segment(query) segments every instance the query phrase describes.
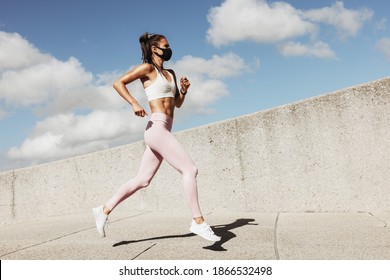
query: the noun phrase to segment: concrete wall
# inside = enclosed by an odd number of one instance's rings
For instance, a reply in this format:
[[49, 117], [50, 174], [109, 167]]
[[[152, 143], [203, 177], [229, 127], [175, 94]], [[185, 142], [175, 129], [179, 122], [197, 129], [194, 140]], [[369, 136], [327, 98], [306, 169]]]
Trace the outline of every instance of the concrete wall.
[[[199, 169], [198, 181], [201, 205], [205, 213], [218, 208], [230, 211], [299, 212], [310, 211], [316, 212], [335, 211], [339, 212], [376, 211], [390, 211], [390, 78], [372, 82], [292, 104], [181, 132], [175, 134], [192, 157]], [[143, 141], [132, 144], [30, 168], [0, 173], [0, 219], [2, 223], [20, 222], [41, 217], [81, 212], [103, 203], [114, 193], [121, 184], [135, 175], [144, 149]], [[164, 162], [150, 187], [140, 191], [119, 206], [119, 210], [170, 211], [189, 211], [183, 195], [181, 176]]]

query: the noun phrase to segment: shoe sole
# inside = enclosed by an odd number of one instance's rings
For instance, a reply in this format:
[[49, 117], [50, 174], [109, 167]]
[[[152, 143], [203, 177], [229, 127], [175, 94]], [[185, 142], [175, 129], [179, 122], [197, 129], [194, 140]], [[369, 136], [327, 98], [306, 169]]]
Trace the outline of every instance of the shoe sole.
[[195, 231], [194, 232], [191, 228], [190, 231], [200, 237], [202, 237], [202, 238], [211, 242], [217, 242], [221, 240], [221, 238], [218, 238], [218, 240], [213, 240], [205, 237], [201, 235]]

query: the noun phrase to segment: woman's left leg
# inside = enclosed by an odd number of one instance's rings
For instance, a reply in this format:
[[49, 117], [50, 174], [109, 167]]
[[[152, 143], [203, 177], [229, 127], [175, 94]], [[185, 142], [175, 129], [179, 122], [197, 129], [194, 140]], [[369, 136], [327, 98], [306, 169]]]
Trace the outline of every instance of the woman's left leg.
[[216, 242], [222, 239], [214, 233], [208, 224], [204, 221], [202, 213], [199, 206], [198, 197], [196, 178], [198, 172], [197, 168], [182, 146], [171, 132], [172, 118], [163, 114], [153, 114], [151, 120], [149, 128], [145, 133], [145, 143], [153, 150], [163, 157], [166, 161], [183, 175], [184, 192], [188, 203], [192, 213], [193, 220], [191, 224], [190, 231], [210, 241]]
[[199, 206], [197, 186], [196, 177], [198, 172], [197, 168], [182, 146], [173, 134], [168, 130], [166, 125], [162, 122], [156, 121], [153, 124], [153, 128], [146, 132], [145, 139], [146, 144], [154, 151], [155, 151], [160, 155], [172, 166], [182, 174], [185, 195], [194, 219], [203, 216]]
[[215, 234], [211, 228], [203, 218], [203, 216], [199, 206], [198, 197], [196, 178], [198, 171], [191, 159], [173, 134], [172, 134], [167, 130], [161, 133], [160, 144], [157, 148], [162, 147], [158, 152], [165, 160], [183, 175], [184, 191], [192, 213], [193, 220], [191, 224], [190, 231], [210, 241], [216, 242], [221, 240], [221, 238]]

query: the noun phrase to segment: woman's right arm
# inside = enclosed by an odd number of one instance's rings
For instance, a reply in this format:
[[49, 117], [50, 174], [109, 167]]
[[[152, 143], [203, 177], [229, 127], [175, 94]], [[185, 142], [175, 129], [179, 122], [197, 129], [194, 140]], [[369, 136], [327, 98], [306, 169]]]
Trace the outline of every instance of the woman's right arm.
[[153, 71], [153, 67], [149, 64], [142, 64], [137, 66], [125, 74], [114, 82], [113, 86], [120, 96], [126, 100], [133, 108], [135, 115], [143, 117], [147, 114], [145, 110], [140, 106], [138, 102], [131, 94], [127, 88], [126, 85], [138, 79], [149, 78], [149, 74]]

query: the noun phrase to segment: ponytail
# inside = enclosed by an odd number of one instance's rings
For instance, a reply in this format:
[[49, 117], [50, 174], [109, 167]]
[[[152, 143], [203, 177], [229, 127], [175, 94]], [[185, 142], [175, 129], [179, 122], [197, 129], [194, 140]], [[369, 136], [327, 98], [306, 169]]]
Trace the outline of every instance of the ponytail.
[[154, 46], [158, 46], [158, 42], [162, 39], [166, 37], [165, 36], [158, 34], [151, 34], [147, 32], [140, 36], [139, 41], [141, 45], [142, 57], [143, 64], [144, 63], [148, 63], [156, 66], [152, 58], [152, 54], [151, 47]]

